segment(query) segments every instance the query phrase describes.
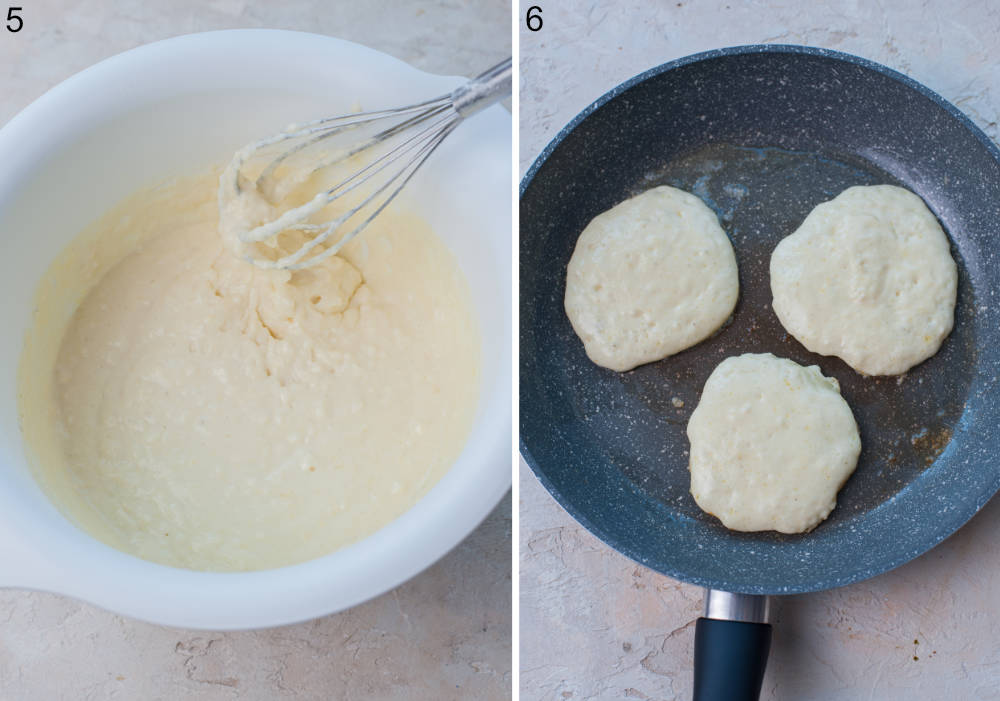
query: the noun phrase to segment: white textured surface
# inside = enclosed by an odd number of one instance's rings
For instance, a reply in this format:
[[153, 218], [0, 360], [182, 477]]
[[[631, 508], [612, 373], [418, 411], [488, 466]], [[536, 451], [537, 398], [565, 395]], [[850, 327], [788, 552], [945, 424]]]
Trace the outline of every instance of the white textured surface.
[[[960, 3], [885, 0], [881, 2], [801, 3], [780, 0], [647, 3], [642, 0], [598, 3], [577, 0], [542, 4], [545, 24], [541, 33], [521, 29], [521, 102], [520, 161], [522, 174], [546, 143], [587, 104], [620, 82], [652, 66], [694, 52], [730, 45], [764, 42], [812, 44], [857, 54], [901, 70], [953, 101], [995, 140], [1000, 136], [1000, 68], [1000, 5], [987, 0]], [[954, 537], [915, 562], [872, 580], [829, 592], [779, 599], [774, 641], [762, 698], [766, 700], [854, 701], [864, 700], [1000, 699], [1000, 553], [995, 544], [1000, 522], [1000, 501], [995, 500]], [[694, 622], [701, 609], [701, 590], [658, 575], [611, 551], [572, 520], [544, 490], [523, 464], [520, 476], [521, 699], [690, 699]]]
[[[511, 673], [510, 577], [511, 503], [508, 496], [471, 536], [433, 567], [392, 592], [348, 612], [307, 623], [270, 630], [219, 634], [171, 629], [135, 622], [56, 595], [0, 590], [0, 699], [7, 701], [110, 699], [240, 699], [266, 701], [281, 699], [502, 699], [510, 697]], [[265, 0], [177, 0], [166, 4], [127, 0], [78, 3], [67, 0], [23, 1], [25, 29], [16, 35], [0, 30], [0, 125], [51, 86], [100, 59], [144, 43], [188, 32], [241, 27], [287, 28], [334, 35], [385, 51], [429, 72], [472, 75], [510, 53], [510, 2], [436, 0], [420, 4], [385, 0], [358, 3], [305, 0], [278, 3]]]

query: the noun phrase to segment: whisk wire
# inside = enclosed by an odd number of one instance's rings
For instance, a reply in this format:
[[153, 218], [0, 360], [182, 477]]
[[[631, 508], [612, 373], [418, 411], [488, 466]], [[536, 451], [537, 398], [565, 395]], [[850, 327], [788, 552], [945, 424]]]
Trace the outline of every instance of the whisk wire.
[[[237, 219], [229, 231], [242, 244], [259, 244], [275, 239], [274, 250], [284, 254], [280, 247], [294, 242], [299, 248], [276, 259], [262, 248], [245, 249], [249, 261], [263, 268], [297, 269], [311, 266], [337, 253], [387, 207], [429, 157], [461, 121], [510, 93], [512, 62], [508, 59], [447, 95], [397, 108], [324, 118], [297, 125], [239, 150], [220, 182], [220, 211], [233, 217], [248, 216], [239, 212], [258, 211], [256, 202], [248, 206], [237, 202], [236, 210], [223, 209], [223, 197], [241, 197], [243, 188], [253, 187], [270, 206], [276, 206], [319, 170], [345, 164], [355, 157], [366, 159], [357, 170], [301, 205], [291, 207], [271, 221], [255, 224]], [[313, 161], [297, 171], [293, 166], [301, 160], [292, 158], [337, 136], [367, 126], [375, 133], [340, 149], [330, 146]], [[371, 188], [356, 202], [328, 223], [310, 221], [327, 206], [364, 186]], [[240, 174], [248, 160], [261, 156], [276, 145], [290, 141], [294, 143], [268, 161], [256, 177], [249, 181]], [[286, 230], [306, 234], [300, 245], [294, 238], [279, 244], [275, 238]], [[358, 218], [360, 222], [330, 246], [332, 235]]]
[[[271, 263], [267, 267], [298, 269], [310, 266], [336, 254], [385, 208], [402, 189], [420, 166], [457, 125], [459, 121], [454, 115], [449, 115], [407, 140], [324, 193], [330, 201], [343, 196], [371, 180], [409, 153], [411, 157], [403, 162], [402, 166], [392, 172], [358, 204], [350, 208], [325, 226], [319, 225], [298, 225], [295, 229], [308, 232], [322, 232], [300, 246], [298, 250]], [[337, 229], [349, 221], [359, 212], [367, 208], [388, 191], [388, 195], [374, 205], [373, 211], [348, 233], [341, 237], [334, 245], [302, 262], [306, 254], [325, 243]], [[397, 186], [389, 191], [393, 184], [398, 182]]]
[[[350, 232], [342, 237], [338, 242], [305, 261], [295, 262], [289, 260], [299, 253], [284, 257], [287, 264], [275, 266], [293, 270], [308, 267], [334, 255], [361, 232], [369, 223], [385, 209], [413, 176], [420, 166], [455, 127], [457, 122], [448, 127], [431, 142], [423, 147], [419, 153], [421, 155], [407, 166], [408, 170], [396, 186], [374, 211], [361, 222]], [[352, 210], [348, 215], [331, 224], [321, 236], [328, 238], [338, 226], [364, 207], [360, 206]], [[389, 180], [378, 192], [385, 190], [394, 180]], [[377, 196], [373, 194], [365, 203]]]
[[[326, 118], [302, 125], [299, 129], [288, 133], [287, 138], [304, 138], [304, 140], [281, 153], [268, 164], [258, 177], [255, 184], [257, 188], [266, 193], [273, 193], [274, 189], [271, 182], [276, 169], [291, 156], [332, 137], [337, 136], [375, 121], [385, 119], [390, 111], [384, 110], [340, 117]], [[392, 116], [397, 117], [417, 113], [413, 116], [387, 128], [369, 138], [315, 164], [310, 173], [348, 159], [390, 138], [399, 132], [421, 123], [448, 107], [447, 95], [438, 98], [393, 111]]]
[[[262, 225], [240, 234], [239, 239], [246, 243], [259, 242], [271, 237], [275, 234], [278, 227], [289, 228], [295, 222], [310, 216], [335, 198], [343, 196], [378, 173], [403, 156], [449, 121], [457, 121], [457, 115], [447, 113], [443, 118], [412, 136], [377, 158], [370, 161], [363, 167], [349, 176], [333, 187], [321, 193], [305, 204], [288, 210], [272, 223]], [[445, 110], [441, 110], [436, 113], [441, 114]]]

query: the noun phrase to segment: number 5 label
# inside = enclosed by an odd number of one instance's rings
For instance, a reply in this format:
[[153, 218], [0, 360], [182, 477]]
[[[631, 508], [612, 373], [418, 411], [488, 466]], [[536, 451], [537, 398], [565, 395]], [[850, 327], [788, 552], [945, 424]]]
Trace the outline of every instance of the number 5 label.
[[21, 7], [8, 7], [6, 28], [9, 32], [14, 33], [19, 32], [23, 27], [23, 20], [19, 13], [24, 9]]

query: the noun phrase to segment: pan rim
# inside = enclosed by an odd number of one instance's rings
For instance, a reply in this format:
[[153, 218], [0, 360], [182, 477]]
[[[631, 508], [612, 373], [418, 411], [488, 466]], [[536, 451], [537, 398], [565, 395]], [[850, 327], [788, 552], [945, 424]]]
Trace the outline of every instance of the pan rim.
[[747, 44], [709, 50], [674, 59], [637, 74], [607, 91], [582, 110], [554, 136], [534, 160], [519, 183], [519, 199], [523, 197], [528, 186], [556, 148], [592, 113], [621, 94], [633, 87], [665, 72], [696, 63], [724, 57], [768, 53], [818, 56], [867, 68], [899, 82], [929, 98], [955, 118], [990, 152], [996, 160], [1000, 161], [1000, 147], [963, 112], [942, 96], [921, 83], [900, 72], [874, 61], [849, 53], [814, 46], [791, 44]]
[[[637, 563], [672, 578], [703, 587], [752, 594], [794, 594], [826, 590], [865, 580], [899, 567], [929, 551], [954, 534], [988, 503], [1000, 488], [1000, 472], [995, 473], [992, 480], [978, 496], [948, 509], [936, 522], [937, 527], [925, 541], [885, 559], [872, 568], [856, 569], [846, 573], [829, 572], [804, 582], [781, 586], [746, 584], [734, 587], [732, 582], [670, 567], [659, 560], [653, 566], [640, 549], [619, 541], [570, 502], [542, 470], [519, 431], [519, 453], [536, 477], [564, 511], [607, 546]], [[895, 81], [927, 98], [942, 109], [978, 141], [992, 159], [1000, 165], [1000, 147], [964, 113], [936, 92], [910, 77], [869, 59], [836, 50], [793, 44], [747, 44], [704, 51], [669, 61], [642, 72], [612, 88], [583, 109], [553, 137], [528, 168], [519, 185], [519, 200], [523, 199], [538, 172], [564, 140], [594, 112], [637, 85], [671, 70], [714, 59], [755, 54], [777, 54], [814, 56], [858, 66], [878, 73]], [[905, 498], [901, 491], [889, 501]], [[964, 412], [958, 424], [965, 422]]]

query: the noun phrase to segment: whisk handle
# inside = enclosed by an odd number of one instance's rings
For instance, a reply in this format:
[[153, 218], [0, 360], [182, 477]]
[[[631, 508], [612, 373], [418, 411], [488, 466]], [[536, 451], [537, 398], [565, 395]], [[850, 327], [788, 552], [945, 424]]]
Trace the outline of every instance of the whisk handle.
[[511, 94], [512, 86], [512, 59], [508, 58], [455, 90], [452, 94], [452, 100], [453, 106], [460, 116], [467, 117], [503, 99]]

